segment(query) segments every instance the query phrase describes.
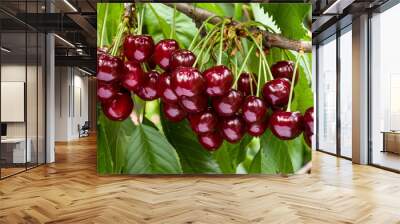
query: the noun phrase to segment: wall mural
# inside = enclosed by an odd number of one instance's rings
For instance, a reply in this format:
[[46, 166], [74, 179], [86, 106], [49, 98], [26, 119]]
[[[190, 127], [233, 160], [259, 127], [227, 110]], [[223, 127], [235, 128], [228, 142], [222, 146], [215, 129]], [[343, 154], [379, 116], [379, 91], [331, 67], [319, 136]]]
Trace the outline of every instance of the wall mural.
[[311, 140], [313, 133], [313, 93], [311, 87], [311, 4], [208, 3], [98, 3], [97, 7], [98, 45], [97, 58], [98, 102], [98, 136], [97, 169], [100, 174], [283, 174], [305, 173], [311, 169]]

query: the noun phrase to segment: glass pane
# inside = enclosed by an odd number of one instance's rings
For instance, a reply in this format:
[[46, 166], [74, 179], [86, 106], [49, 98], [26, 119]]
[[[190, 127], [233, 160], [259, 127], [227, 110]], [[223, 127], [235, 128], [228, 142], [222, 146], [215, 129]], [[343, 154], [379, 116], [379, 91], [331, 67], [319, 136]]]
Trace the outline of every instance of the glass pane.
[[318, 146], [320, 150], [326, 151], [332, 153], [336, 153], [336, 39], [332, 38], [333, 40], [319, 46], [318, 51], [318, 55], [319, 59], [318, 63], [318, 108], [319, 106], [318, 114], [319, 124], [318, 131]]
[[38, 61], [39, 59], [38, 68], [38, 75], [37, 79], [38, 85], [38, 145], [38, 164], [42, 164], [45, 163], [45, 56], [46, 58], [45, 49], [45, 35], [40, 33], [39, 32], [38, 39]]

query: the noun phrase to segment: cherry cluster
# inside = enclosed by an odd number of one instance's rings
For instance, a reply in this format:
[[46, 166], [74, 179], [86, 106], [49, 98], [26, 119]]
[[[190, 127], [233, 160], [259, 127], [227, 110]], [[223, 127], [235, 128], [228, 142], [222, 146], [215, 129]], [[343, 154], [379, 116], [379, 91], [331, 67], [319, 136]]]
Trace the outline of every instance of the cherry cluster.
[[[145, 101], [149, 101], [160, 98], [163, 104], [162, 110], [166, 118], [175, 123], [187, 118], [193, 131], [197, 134], [199, 142], [208, 150], [217, 150], [224, 140], [233, 143], [239, 142], [246, 132], [252, 136], [261, 136], [269, 126], [274, 135], [283, 140], [295, 139], [303, 132], [307, 143], [311, 145], [311, 137], [313, 133], [313, 108], [308, 109], [303, 117], [299, 112], [288, 112], [284, 110], [288, 103], [290, 95], [292, 77], [294, 73], [294, 63], [290, 61], [279, 61], [270, 68], [274, 79], [265, 83], [262, 88], [262, 98], [252, 95], [257, 87], [255, 75], [245, 72], [239, 75], [237, 82], [237, 89], [233, 89], [234, 76], [231, 70], [224, 65], [216, 65], [202, 72], [193, 66], [197, 57], [189, 50], [181, 49], [176, 41], [171, 39], [164, 39], [155, 44], [151, 36], [145, 35], [129, 35], [124, 38], [123, 49], [123, 59], [101, 51], [98, 56], [98, 70], [97, 77], [99, 85], [97, 95], [102, 104], [103, 113], [111, 120], [124, 120], [129, 116], [133, 108], [133, 103], [130, 93], [132, 92]], [[164, 72], [160, 74], [154, 69], [157, 64]], [[295, 80], [297, 82], [298, 74]]]

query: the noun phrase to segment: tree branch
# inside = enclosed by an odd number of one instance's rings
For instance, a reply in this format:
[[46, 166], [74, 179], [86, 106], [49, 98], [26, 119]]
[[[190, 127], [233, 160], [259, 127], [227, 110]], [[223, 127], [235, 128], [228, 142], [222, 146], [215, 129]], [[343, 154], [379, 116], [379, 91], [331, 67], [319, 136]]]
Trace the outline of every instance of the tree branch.
[[[275, 47], [292, 50], [297, 51], [303, 50], [305, 52], [312, 52], [312, 45], [310, 41], [301, 41], [291, 40], [281, 35], [272, 33], [267, 31], [257, 30], [263, 34], [264, 39], [263, 43], [268, 47]], [[216, 15], [206, 10], [199, 8], [195, 8], [191, 5], [187, 3], [163, 3], [170, 7], [174, 7], [175, 4], [177, 10], [185, 14], [191, 18], [195, 20], [199, 20], [204, 21], [208, 18]], [[211, 19], [210, 18], [209, 23], [216, 24], [221, 21], [221, 17], [215, 17]], [[235, 20], [234, 23], [238, 23]], [[251, 30], [254, 32], [256, 30]]]

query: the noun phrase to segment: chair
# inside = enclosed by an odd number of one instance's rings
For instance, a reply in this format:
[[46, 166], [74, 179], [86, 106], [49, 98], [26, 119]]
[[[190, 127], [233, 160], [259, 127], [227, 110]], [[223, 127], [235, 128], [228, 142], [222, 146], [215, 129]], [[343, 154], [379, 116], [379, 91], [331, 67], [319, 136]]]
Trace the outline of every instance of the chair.
[[81, 127], [78, 123], [78, 126], [79, 138], [84, 137], [90, 136], [89, 135], [90, 125], [89, 121], [85, 121], [85, 122]]

